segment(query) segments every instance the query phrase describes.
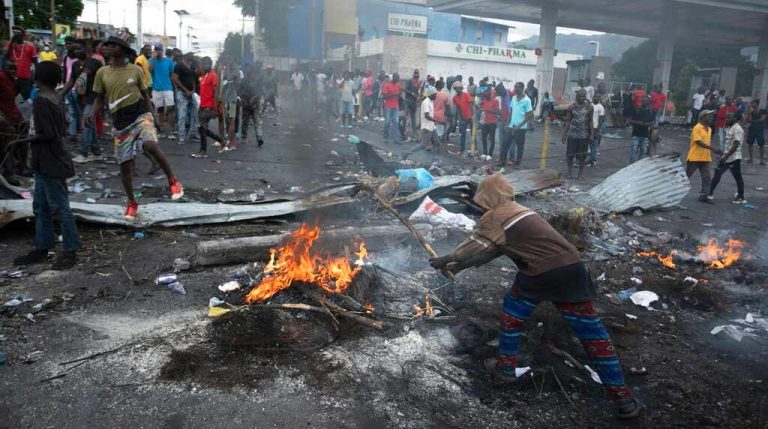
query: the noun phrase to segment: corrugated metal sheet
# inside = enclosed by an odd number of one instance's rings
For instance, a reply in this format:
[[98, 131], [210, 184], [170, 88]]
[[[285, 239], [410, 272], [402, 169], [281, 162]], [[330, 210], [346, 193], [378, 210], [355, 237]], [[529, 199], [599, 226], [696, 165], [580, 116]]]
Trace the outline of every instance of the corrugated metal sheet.
[[612, 212], [622, 212], [638, 208], [645, 210], [668, 208], [678, 205], [690, 190], [691, 186], [678, 152], [644, 159], [628, 166], [611, 175], [607, 179], [587, 193], [590, 206], [602, 210]]

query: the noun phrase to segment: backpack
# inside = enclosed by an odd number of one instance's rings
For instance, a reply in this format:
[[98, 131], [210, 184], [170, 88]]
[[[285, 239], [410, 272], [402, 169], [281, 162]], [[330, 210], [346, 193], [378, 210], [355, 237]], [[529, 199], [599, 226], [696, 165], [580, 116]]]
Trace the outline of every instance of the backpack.
[[86, 95], [87, 91], [87, 73], [84, 71], [82, 71], [75, 80], [74, 87], [76, 94], [82, 96]]

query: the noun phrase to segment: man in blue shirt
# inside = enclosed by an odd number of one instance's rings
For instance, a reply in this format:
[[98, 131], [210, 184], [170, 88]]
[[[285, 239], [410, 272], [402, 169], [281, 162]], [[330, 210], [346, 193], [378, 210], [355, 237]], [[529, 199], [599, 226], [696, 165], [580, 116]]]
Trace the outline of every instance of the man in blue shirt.
[[525, 92], [525, 85], [521, 82], [517, 82], [514, 87], [514, 91], [515, 95], [511, 98], [510, 105], [510, 121], [508, 125], [502, 145], [500, 157], [499, 167], [504, 168], [507, 163], [507, 155], [514, 141], [515, 153], [511, 165], [515, 168], [519, 167], [521, 161], [523, 156], [526, 134], [533, 119], [533, 110], [531, 101]]
[[157, 127], [159, 132], [158, 137], [162, 137], [163, 130], [166, 129], [168, 134], [168, 139], [174, 140], [173, 130], [174, 118], [174, 93], [172, 81], [172, 74], [174, 70], [174, 65], [172, 60], [164, 55], [164, 49], [162, 44], [159, 43], [154, 46], [154, 56], [150, 61], [148, 67], [152, 77], [153, 85], [152, 100], [157, 113], [158, 122]]

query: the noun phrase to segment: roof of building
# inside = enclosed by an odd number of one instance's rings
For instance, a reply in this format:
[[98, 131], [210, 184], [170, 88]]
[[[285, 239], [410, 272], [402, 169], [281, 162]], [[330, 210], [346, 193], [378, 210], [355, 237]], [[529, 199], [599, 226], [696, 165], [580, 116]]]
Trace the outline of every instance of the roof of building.
[[[691, 41], [740, 46], [754, 46], [759, 44], [761, 35], [768, 30], [768, 0], [574, 0], [550, 0], [558, 6], [557, 26], [650, 38], [666, 36], [682, 42]], [[542, 0], [428, 0], [428, 5], [437, 11], [476, 16], [486, 16], [498, 19], [535, 23], [540, 23]]]

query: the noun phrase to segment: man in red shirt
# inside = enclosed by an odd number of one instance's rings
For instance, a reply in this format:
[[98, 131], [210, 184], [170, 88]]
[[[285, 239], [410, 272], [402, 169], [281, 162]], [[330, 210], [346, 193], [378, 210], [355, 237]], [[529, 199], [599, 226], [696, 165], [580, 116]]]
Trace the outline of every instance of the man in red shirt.
[[720, 149], [721, 151], [725, 151], [726, 147], [726, 130], [727, 132], [726, 118], [728, 113], [737, 111], [738, 109], [734, 102], [733, 97], [729, 96], [725, 98], [725, 104], [719, 107], [715, 118], [716, 126], [718, 133]]
[[400, 87], [400, 78], [398, 73], [393, 73], [391, 80], [385, 82], [382, 88], [381, 93], [384, 100], [384, 123], [383, 136], [386, 142], [389, 143], [389, 132], [390, 126], [393, 130], [393, 138], [396, 143], [400, 143], [399, 126], [399, 98], [401, 90]]
[[[0, 117], [5, 120], [0, 121], [0, 132], [10, 134], [21, 133], [25, 123], [23, 117], [18, 108], [15, 101], [17, 92], [14, 82], [16, 71], [16, 63], [9, 59], [6, 59], [2, 70], [0, 70]], [[4, 177], [7, 177], [9, 182], [14, 185], [20, 185], [18, 179], [13, 176], [21, 171], [25, 163], [20, 162], [26, 160], [28, 144], [16, 144], [15, 147], [3, 144], [0, 148], [0, 159], [5, 159], [5, 163], [0, 168]], [[13, 156], [9, 155], [9, 152], [13, 152]]]
[[471, 96], [467, 93], [463, 91], [463, 85], [459, 80], [453, 84], [453, 88], [456, 94], [453, 98], [453, 102], [456, 107], [459, 122], [460, 142], [460, 150], [463, 155], [465, 153], [466, 145], [466, 136], [467, 128], [470, 127], [473, 118], [474, 102]]
[[[486, 160], [492, 160], [495, 146], [495, 140], [498, 117], [502, 113], [500, 107], [500, 103], [490, 86], [486, 86], [484, 91], [481, 95], [482, 102], [480, 108], [483, 115], [482, 126], [482, 136], [483, 154]], [[490, 151], [487, 147], [487, 139], [490, 138]]]
[[643, 101], [646, 95], [645, 89], [640, 85], [634, 85], [632, 97], [633, 97], [634, 108], [638, 109], [642, 107]]
[[656, 84], [653, 89], [650, 96], [650, 103], [654, 121], [654, 127], [658, 128], [661, 115], [663, 109], [667, 99], [666, 95], [662, 91], [662, 84]]
[[207, 157], [207, 137], [210, 137], [223, 145], [225, 140], [220, 136], [209, 129], [209, 122], [217, 117], [215, 106], [216, 104], [216, 90], [219, 84], [219, 79], [217, 74], [212, 68], [212, 61], [210, 57], [203, 57], [199, 64], [200, 84], [200, 103], [198, 115], [199, 122], [200, 146], [200, 152], [191, 156], [197, 158], [203, 158]]
[[26, 33], [25, 29], [19, 26], [13, 26], [13, 36], [7, 47], [6, 57], [15, 62], [17, 67], [16, 80], [16, 88], [26, 101], [29, 97], [33, 86], [32, 73], [32, 65], [37, 63], [38, 58], [36, 49], [34, 45], [24, 40]]

